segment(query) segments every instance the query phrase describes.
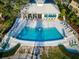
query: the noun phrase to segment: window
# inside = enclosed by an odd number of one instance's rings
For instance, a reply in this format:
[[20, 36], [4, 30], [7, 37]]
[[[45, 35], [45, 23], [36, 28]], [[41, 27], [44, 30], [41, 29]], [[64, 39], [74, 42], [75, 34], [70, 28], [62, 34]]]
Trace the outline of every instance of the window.
[[44, 17], [52, 18], [56, 18], [56, 15], [54, 14], [45, 14]]
[[33, 14], [33, 19], [36, 18], [37, 18], [37, 14]]
[[31, 19], [32, 17], [32, 15], [30, 14], [28, 14], [28, 19]]

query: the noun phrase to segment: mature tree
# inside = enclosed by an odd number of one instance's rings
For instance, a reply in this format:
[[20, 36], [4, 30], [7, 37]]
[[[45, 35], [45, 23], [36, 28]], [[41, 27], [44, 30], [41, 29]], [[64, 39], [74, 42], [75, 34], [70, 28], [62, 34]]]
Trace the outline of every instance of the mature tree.
[[76, 21], [77, 19], [76, 25], [79, 26], [79, 19], [77, 17]]
[[[22, 6], [23, 5], [27, 4], [28, 0], [0, 0], [0, 14], [2, 14], [2, 18], [0, 18], [0, 20], [3, 19], [4, 19], [4, 20], [3, 24], [1, 20], [0, 22], [0, 26], [1, 24], [2, 26], [0, 29], [2, 28], [1, 32], [2, 30], [1, 34], [3, 32], [10, 27], [15, 20], [16, 16], [18, 16], [19, 13]], [[5, 30], [4, 31], [4, 29], [5, 29]]]
[[61, 12], [60, 17], [63, 18], [63, 16], [66, 16], [66, 9], [62, 9]]

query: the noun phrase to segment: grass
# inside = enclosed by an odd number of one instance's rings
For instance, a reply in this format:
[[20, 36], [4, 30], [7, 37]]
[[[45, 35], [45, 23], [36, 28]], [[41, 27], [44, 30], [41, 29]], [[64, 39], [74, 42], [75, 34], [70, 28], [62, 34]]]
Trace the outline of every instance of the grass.
[[[60, 47], [53, 47], [55, 48], [49, 47], [47, 55], [43, 50], [41, 59], [69, 59], [71, 58], [62, 53], [62, 51], [58, 48]], [[48, 53], [48, 58], [47, 56]]]

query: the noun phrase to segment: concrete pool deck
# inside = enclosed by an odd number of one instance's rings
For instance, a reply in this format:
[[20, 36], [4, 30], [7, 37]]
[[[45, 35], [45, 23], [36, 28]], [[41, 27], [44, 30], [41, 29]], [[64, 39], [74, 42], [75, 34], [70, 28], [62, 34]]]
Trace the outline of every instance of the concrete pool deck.
[[[52, 40], [52, 41], [45, 41], [45, 42], [35, 42], [35, 41], [28, 41], [26, 40], [26, 41], [20, 40], [15, 38], [16, 38], [10, 37], [11, 44], [13, 42], [15, 43], [15, 42], [20, 42], [22, 45], [26, 45], [26, 46], [37, 46], [36, 44], [39, 43], [41, 46], [57, 46], [58, 44], [65, 44], [65, 45], [70, 43], [68, 43], [67, 39], [68, 39], [69, 36], [75, 35], [73, 33], [67, 32], [69, 30], [65, 29], [66, 35], [68, 35], [68, 33], [70, 33], [68, 37], [65, 38], [64, 36], [64, 39], [61, 40], [56, 40], [56, 41], [54, 41]], [[49, 27], [55, 27], [59, 29], [64, 28], [64, 25], [63, 24], [60, 24], [60, 21], [58, 19], [55, 19], [55, 20], [43, 20], [44, 23], [43, 24], [45, 25], [42, 27], [49, 28]], [[32, 25], [37, 22], [34, 20], [33, 21], [30, 21], [31, 24], [30, 25], [31, 27], [34, 28], [35, 25]], [[66, 43], [63, 43], [66, 42]], [[16, 41], [14, 42], [14, 41]], [[52, 25], [51, 24], [52, 24]], [[29, 25], [28, 26], [29, 26]], [[67, 30], [67, 31], [66, 31]], [[61, 32], [61, 31], [60, 31]], [[7, 35], [6, 35], [7, 36]], [[75, 37], [75, 36], [74, 36]], [[72, 39], [73, 39], [73, 38]], [[70, 39], [69, 39], [70, 40]]]
[[[49, 28], [57, 26], [57, 27], [62, 28], [63, 28], [63, 25], [59, 23], [62, 22], [58, 20], [60, 19], [54, 19], [48, 20], [50, 19], [46, 19], [42, 20], [43, 29], [44, 28]], [[29, 19], [28, 23], [29, 21], [29, 25], [27, 25], [28, 27], [35, 28], [37, 20], [35, 19], [31, 21]]]
[[[63, 44], [66, 48], [75, 49], [79, 51], [79, 45], [78, 36], [77, 36], [74, 34], [73, 33], [74, 31], [71, 32], [69, 29], [73, 29], [72, 30], [74, 29], [70, 28], [65, 29], [66, 25], [65, 27], [64, 25], [59, 23], [60, 22], [57, 18], [56, 20], [52, 20], [42, 21], [46, 23], [43, 24], [50, 24], [48, 25], [43, 25], [46, 26], [51, 27], [51, 26], [55, 26], [56, 27], [57, 26], [59, 28], [64, 28], [65, 32], [67, 36], [68, 37], [65, 37], [61, 40], [52, 41], [54, 40], [50, 41], [46, 41], [42, 42], [36, 41], [26, 41], [28, 40], [25, 41], [14, 38], [12, 36], [8, 36], [8, 32], [3, 39], [3, 41], [6, 41], [7, 37], [11, 37], [10, 38], [9, 42], [10, 46], [14, 46], [14, 44], [20, 43], [22, 47], [23, 46], [32, 46], [30, 47], [39, 46], [58, 46], [59, 44]], [[76, 45], [75, 46], [71, 46], [70, 43], [71, 42], [73, 41], [76, 41]], [[54, 23], [57, 22], [59, 22], [55, 24], [57, 25], [53, 24], [51, 25], [51, 23]], [[34, 22], [36, 22], [35, 20]], [[32, 23], [32, 22], [31, 21], [31, 23]], [[34, 24], [34, 23], [33, 22], [33, 24]], [[60, 25], [59, 26], [59, 24], [60, 24]], [[48, 27], [46, 27], [46, 28], [47, 28]], [[72, 43], [72, 45], [73, 45], [73, 44]]]
[[[10, 38], [9, 42], [11, 45], [17, 43], [21, 43], [21, 46], [59, 46], [57, 45], [62, 44], [66, 47], [69, 48], [73, 48], [74, 50], [74, 47], [71, 47], [69, 44], [69, 42], [75, 39], [76, 43], [77, 44], [78, 44], [79, 47], [79, 43], [77, 39], [74, 35], [70, 35], [72, 36], [65, 37], [65, 38], [61, 40], [51, 41], [40, 42], [36, 41], [27, 41], [19, 40], [15, 38], [11, 37]], [[76, 46], [77, 48], [75, 49], [79, 50], [77, 46]], [[5, 38], [8, 37], [6, 34]]]
[[[45, 42], [28, 41], [26, 40], [27, 41], [20, 40], [12, 37], [10, 37], [10, 43], [13, 43], [14, 44], [14, 43], [21, 43], [21, 45], [24, 45], [24, 46], [37, 46], [38, 43], [40, 46], [57, 46], [58, 44], [63, 44], [63, 45], [68, 46], [69, 45], [69, 41], [74, 40], [75, 39], [78, 44], [78, 39], [76, 38], [76, 36], [74, 36], [74, 34], [70, 32], [67, 32], [69, 30], [65, 29], [65, 30], [67, 33], [66, 33], [67, 37], [64, 37], [64, 39], [61, 40], [56, 40], [56, 41], [45, 41]], [[56, 20], [54, 21], [54, 20], [50, 20], [50, 22], [52, 21], [52, 22], [59, 21], [59, 20]], [[65, 26], [62, 23], [61, 26], [58, 27], [61, 27], [62, 26], [63, 27]], [[6, 39], [6, 36], [8, 37], [6, 34], [4, 38]], [[50, 23], [51, 26], [51, 23]], [[46, 23], [48, 22], [48, 21]], [[47, 25], [46, 25], [47, 26]], [[58, 26], [58, 25], [57, 25]], [[69, 34], [68, 34], [69, 33]], [[76, 39], [75, 38], [76, 38]]]
[[[9, 41], [11, 44], [14, 43], [12, 44], [17, 43], [21, 43], [22, 46], [56, 46], [59, 44], [62, 44], [66, 42], [66, 40], [62, 39], [62, 40], [50, 41], [41, 42], [37, 41], [26, 41], [28, 40], [25, 41], [21, 40], [11, 37], [10, 36], [10, 41]], [[8, 37], [7, 34], [6, 37]], [[38, 44], [39, 44], [40, 45], [38, 45]]]

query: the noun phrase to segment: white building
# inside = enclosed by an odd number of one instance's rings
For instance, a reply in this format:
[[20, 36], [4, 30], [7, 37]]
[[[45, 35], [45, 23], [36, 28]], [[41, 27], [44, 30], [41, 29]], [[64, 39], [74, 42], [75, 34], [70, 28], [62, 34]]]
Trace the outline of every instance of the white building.
[[53, 0], [30, 0], [29, 2], [29, 6], [27, 8], [27, 16], [28, 20], [30, 18], [34, 19], [33, 18], [48, 19], [48, 18], [53, 19], [58, 18], [58, 17], [60, 13], [58, 6], [55, 4]]
[[79, 17], [79, 0], [72, 0], [68, 7], [73, 11], [74, 11], [77, 16]]

